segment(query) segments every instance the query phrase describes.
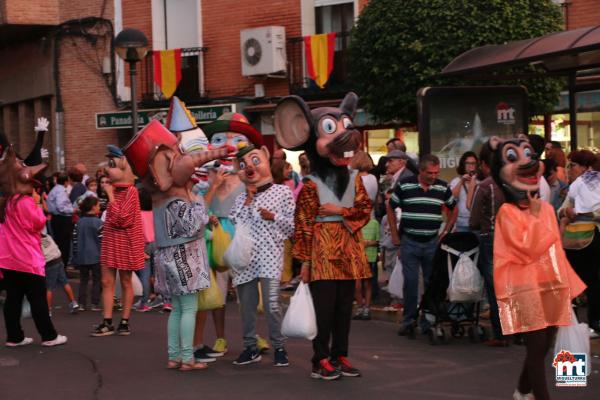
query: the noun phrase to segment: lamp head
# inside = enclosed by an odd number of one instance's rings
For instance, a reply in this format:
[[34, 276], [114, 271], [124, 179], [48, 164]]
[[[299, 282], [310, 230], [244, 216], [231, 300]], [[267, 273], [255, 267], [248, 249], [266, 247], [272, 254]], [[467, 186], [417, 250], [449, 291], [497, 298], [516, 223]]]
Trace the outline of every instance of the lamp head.
[[148, 40], [144, 34], [144, 33], [136, 29], [128, 28], [121, 31], [115, 38], [114, 44], [117, 55], [124, 60], [128, 62], [138, 62], [144, 58], [148, 50]]

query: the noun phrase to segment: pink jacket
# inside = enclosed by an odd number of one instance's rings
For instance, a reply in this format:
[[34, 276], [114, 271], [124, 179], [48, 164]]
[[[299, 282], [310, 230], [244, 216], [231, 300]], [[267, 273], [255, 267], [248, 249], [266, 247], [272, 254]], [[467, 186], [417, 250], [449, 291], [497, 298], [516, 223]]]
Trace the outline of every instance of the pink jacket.
[[154, 225], [153, 212], [151, 211], [141, 211], [142, 219], [142, 224], [144, 236], [144, 243], [150, 243], [155, 241]]
[[10, 200], [6, 208], [6, 215], [5, 222], [0, 224], [0, 268], [5, 269], [45, 276], [45, 261], [41, 247], [41, 232], [47, 220], [41, 208], [36, 205], [32, 197], [15, 195]]

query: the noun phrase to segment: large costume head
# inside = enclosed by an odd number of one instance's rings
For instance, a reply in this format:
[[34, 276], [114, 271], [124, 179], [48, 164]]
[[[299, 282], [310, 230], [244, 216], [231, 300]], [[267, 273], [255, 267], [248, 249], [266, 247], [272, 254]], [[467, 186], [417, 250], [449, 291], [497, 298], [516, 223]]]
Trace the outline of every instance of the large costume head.
[[0, 133], [0, 191], [4, 194], [31, 194], [34, 187], [41, 186], [40, 182], [34, 178], [47, 167], [47, 163], [41, 163], [40, 148], [36, 143], [32, 152], [26, 159], [37, 159], [36, 165], [28, 166], [20, 156], [16, 152], [3, 133]]
[[142, 181], [145, 187], [152, 193], [162, 192], [167, 194], [182, 193], [180, 189], [184, 188], [190, 183], [190, 179], [195, 170], [210, 161], [228, 155], [230, 149], [224, 148], [216, 150], [196, 151], [185, 153], [181, 151], [181, 137], [177, 138], [158, 121], [154, 120], [143, 129], [139, 131], [136, 135], [124, 148], [124, 152], [132, 167], [133, 171]]
[[270, 165], [270, 155], [267, 147], [263, 146], [257, 149], [254, 145], [250, 144], [241, 148], [236, 155], [235, 167], [241, 180], [248, 186], [260, 187], [273, 181]]
[[[210, 139], [209, 149], [217, 149], [228, 146], [236, 149], [245, 144], [252, 144], [257, 147], [261, 147], [263, 144], [261, 133], [250, 124], [244, 115], [237, 113], [231, 113], [222, 115], [218, 120], [204, 126], [204, 131]], [[218, 161], [221, 168], [228, 172], [233, 172], [234, 168], [234, 157], [227, 157]]]
[[311, 169], [316, 174], [333, 189], [337, 196], [341, 199], [349, 181], [349, 172], [347, 167], [355, 154], [362, 147], [362, 137], [360, 132], [353, 128], [353, 118], [357, 108], [358, 98], [355, 93], [349, 92], [345, 97], [339, 107], [324, 107], [311, 110], [301, 97], [295, 96], [288, 96], [279, 103], [275, 111], [275, 132], [278, 143], [283, 147], [290, 150], [304, 150], [309, 158]]
[[507, 201], [518, 204], [522, 206], [527, 204], [528, 192], [532, 195], [538, 192], [540, 176], [543, 174], [542, 164], [534, 150], [525, 136], [520, 137], [507, 140], [502, 140], [496, 137], [492, 137], [487, 145], [489, 145], [493, 152], [492, 161], [492, 177], [505, 194]]
[[112, 145], [107, 145], [107, 152], [106, 156], [108, 159], [107, 165], [105, 169], [112, 185], [133, 185], [135, 181], [135, 176], [130, 165], [123, 152], [119, 147]]

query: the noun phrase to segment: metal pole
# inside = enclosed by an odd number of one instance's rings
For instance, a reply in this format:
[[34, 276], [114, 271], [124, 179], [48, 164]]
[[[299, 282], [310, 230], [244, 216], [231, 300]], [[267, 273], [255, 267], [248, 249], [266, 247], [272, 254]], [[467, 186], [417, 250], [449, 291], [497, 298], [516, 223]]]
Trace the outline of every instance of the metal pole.
[[136, 62], [130, 62], [130, 76], [131, 98], [132, 119], [133, 137], [138, 131], [138, 112], [137, 108], [136, 87]]
[[578, 146], [577, 141], [577, 120], [576, 83], [576, 76], [574, 72], [569, 75], [569, 114], [570, 136], [570, 143], [571, 151], [577, 150]]

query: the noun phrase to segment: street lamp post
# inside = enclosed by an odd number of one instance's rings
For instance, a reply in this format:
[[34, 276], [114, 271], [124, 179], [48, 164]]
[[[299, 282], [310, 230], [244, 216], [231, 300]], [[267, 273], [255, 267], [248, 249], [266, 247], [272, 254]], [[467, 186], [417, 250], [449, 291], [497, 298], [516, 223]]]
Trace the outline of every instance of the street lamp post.
[[127, 28], [120, 32], [115, 39], [114, 44], [117, 55], [129, 64], [130, 76], [131, 100], [132, 118], [133, 136], [138, 132], [138, 117], [136, 91], [136, 73], [137, 71], [136, 64], [144, 58], [148, 50], [148, 40], [144, 34], [140, 31], [132, 28]]

